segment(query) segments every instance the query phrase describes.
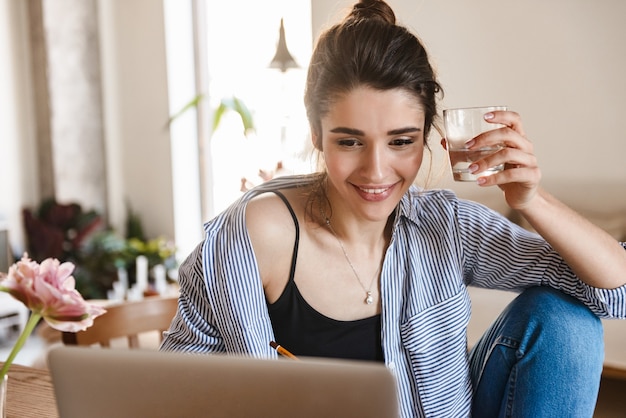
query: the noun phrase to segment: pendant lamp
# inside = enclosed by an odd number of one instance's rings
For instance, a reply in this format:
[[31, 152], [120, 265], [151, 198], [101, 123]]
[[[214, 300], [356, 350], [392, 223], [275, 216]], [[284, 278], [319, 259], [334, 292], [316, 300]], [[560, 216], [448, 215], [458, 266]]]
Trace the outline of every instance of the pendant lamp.
[[269, 66], [271, 68], [275, 68], [279, 69], [283, 73], [287, 71], [287, 69], [294, 68], [298, 68], [299, 66], [287, 48], [285, 32], [283, 19], [281, 18], [279, 34], [279, 38], [275, 55], [271, 62]]

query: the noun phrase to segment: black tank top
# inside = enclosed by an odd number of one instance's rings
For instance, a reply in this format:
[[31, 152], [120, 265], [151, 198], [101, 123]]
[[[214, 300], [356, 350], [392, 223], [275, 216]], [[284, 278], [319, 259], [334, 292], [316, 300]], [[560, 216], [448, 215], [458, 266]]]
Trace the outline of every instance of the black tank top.
[[341, 321], [330, 318], [320, 313], [308, 304], [299, 291], [295, 282], [294, 277], [299, 241], [299, 224], [292, 208], [288, 201], [282, 193], [273, 191], [281, 198], [288, 208], [294, 221], [296, 229], [296, 235], [288, 283], [278, 300], [272, 304], [268, 304], [269, 314], [277, 343], [297, 356], [327, 357], [363, 360], [384, 361], [381, 344], [381, 316], [377, 315], [354, 321]]

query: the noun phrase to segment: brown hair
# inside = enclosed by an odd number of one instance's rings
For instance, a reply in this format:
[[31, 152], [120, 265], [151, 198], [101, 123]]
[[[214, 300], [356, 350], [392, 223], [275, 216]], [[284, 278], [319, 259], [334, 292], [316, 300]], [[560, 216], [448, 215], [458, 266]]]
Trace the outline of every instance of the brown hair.
[[401, 89], [409, 93], [419, 101], [425, 113], [424, 137], [426, 141], [437, 114], [436, 94], [442, 91], [428, 59], [428, 54], [418, 38], [404, 27], [397, 25], [394, 12], [386, 2], [379, 0], [362, 0], [354, 5], [349, 15], [341, 22], [332, 27], [321, 35], [313, 52], [308, 72], [304, 102], [312, 132], [319, 138], [315, 148], [321, 149], [321, 119], [329, 112], [332, 105], [338, 98], [359, 86], [367, 86], [378, 90]]

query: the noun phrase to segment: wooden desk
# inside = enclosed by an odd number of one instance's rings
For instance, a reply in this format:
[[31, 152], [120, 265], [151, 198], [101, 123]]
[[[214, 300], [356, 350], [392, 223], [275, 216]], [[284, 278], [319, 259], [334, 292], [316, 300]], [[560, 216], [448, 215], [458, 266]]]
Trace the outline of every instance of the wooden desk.
[[29, 367], [13, 364], [9, 370], [7, 401], [7, 418], [58, 418], [57, 407], [53, 388], [50, 375], [48, 370]]

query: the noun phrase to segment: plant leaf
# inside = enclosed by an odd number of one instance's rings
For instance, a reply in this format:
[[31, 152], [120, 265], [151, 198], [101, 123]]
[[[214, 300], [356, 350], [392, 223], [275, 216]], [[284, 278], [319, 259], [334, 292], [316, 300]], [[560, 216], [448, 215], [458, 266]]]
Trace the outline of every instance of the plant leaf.
[[205, 95], [201, 93], [198, 94], [181, 108], [178, 112], [174, 113], [168, 120], [165, 128], [168, 129], [172, 122], [190, 109], [193, 108], [197, 108], [200, 102], [204, 99]]
[[[244, 136], [255, 130], [255, 127], [252, 113], [242, 100], [234, 96], [231, 97], [227, 97], [222, 99], [219, 105], [215, 110], [213, 114], [212, 128], [212, 132], [217, 130], [225, 113], [229, 110], [235, 111], [241, 118], [244, 129]], [[197, 108], [200, 102], [205, 98], [205, 94], [198, 94], [191, 100], [180, 110], [170, 117], [166, 125], [165, 129], [168, 129], [173, 121], [192, 108]]]
[[252, 114], [249, 109], [242, 100], [234, 96], [231, 97], [223, 98], [220, 104], [214, 113], [212, 129], [214, 132], [219, 127], [222, 117], [227, 110], [235, 111], [241, 118], [244, 128], [244, 135], [248, 136], [248, 133], [255, 130], [255, 128]]
[[224, 100], [222, 100], [222, 101], [215, 111], [213, 117], [212, 132], [215, 132], [219, 126], [223, 115], [225, 113], [228, 108], [227, 106], [224, 102]]
[[241, 116], [242, 122], [244, 126], [244, 133], [246, 136], [249, 131], [253, 131], [255, 128], [252, 115], [250, 111], [243, 101], [236, 97], [233, 97], [234, 106], [234, 110]]

